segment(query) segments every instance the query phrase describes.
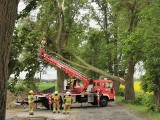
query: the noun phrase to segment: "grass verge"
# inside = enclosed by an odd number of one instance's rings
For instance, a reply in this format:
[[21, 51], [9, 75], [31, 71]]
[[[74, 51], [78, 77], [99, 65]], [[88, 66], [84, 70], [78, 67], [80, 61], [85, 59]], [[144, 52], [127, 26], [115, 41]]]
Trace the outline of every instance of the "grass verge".
[[40, 83], [38, 84], [37, 85], [39, 91], [40, 91], [50, 88], [54, 86], [56, 86], [56, 84], [54, 83]]
[[133, 104], [129, 102], [125, 102], [124, 99], [124, 97], [120, 96], [116, 96], [116, 100], [115, 101], [116, 103], [124, 106], [130, 109], [131, 110], [132, 110], [137, 113], [143, 116], [144, 116], [150, 120], [160, 120], [160, 113], [150, 112], [152, 111], [147, 111], [147, 107], [141, 105]]

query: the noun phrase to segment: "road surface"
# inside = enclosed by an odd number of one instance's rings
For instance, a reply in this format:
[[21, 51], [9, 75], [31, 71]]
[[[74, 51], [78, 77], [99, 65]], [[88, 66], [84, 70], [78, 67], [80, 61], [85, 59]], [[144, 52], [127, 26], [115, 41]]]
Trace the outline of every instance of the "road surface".
[[33, 116], [29, 115], [28, 114], [28, 109], [25, 109], [16, 111], [12, 110], [13, 111], [7, 111], [6, 120], [148, 120], [146, 117], [142, 116], [141, 116], [130, 110], [122, 106], [116, 105], [113, 103], [108, 103], [110, 104], [106, 107], [100, 107], [94, 106], [87, 104], [79, 104], [73, 105], [73, 107], [71, 109], [71, 113], [68, 115], [66, 115], [62, 114], [63, 110], [59, 113], [52, 113], [52, 111], [47, 110], [43, 108], [40, 108], [36, 109]]

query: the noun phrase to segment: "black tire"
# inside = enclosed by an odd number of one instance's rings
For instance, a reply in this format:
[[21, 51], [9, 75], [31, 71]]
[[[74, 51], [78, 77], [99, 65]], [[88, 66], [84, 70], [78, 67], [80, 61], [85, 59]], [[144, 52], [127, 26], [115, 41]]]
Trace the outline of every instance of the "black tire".
[[104, 97], [103, 96], [100, 100], [100, 106], [102, 107], [106, 107], [108, 104], [108, 99]]
[[47, 100], [44, 96], [44, 98], [42, 98], [42, 103], [44, 106], [45, 107], [48, 109], [49, 109], [48, 98]]

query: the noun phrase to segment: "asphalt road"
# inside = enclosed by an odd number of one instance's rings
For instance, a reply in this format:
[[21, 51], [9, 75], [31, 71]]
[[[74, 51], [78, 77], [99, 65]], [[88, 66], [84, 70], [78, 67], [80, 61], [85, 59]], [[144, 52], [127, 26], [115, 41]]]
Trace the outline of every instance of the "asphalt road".
[[63, 110], [62, 109], [61, 113], [52, 113], [52, 111], [47, 110], [43, 108], [40, 108], [36, 109], [33, 116], [29, 115], [28, 114], [28, 109], [25, 109], [16, 111], [12, 110], [12, 112], [10, 111], [8, 111], [6, 116], [6, 120], [148, 120], [145, 116], [141, 116], [134, 112], [122, 106], [115, 105], [114, 103], [108, 103], [110, 104], [106, 107], [100, 107], [94, 106], [87, 104], [82, 104], [82, 107], [81, 104], [72, 105], [71, 111], [69, 115], [66, 115], [62, 114]]

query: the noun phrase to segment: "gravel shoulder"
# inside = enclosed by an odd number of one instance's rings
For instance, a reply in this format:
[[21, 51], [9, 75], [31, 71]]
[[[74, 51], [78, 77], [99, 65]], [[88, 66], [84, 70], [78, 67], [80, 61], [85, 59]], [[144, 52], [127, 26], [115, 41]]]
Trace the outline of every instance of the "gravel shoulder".
[[22, 110], [7, 110], [6, 115], [6, 120], [146, 120], [148, 119], [144, 117], [146, 116], [141, 116], [130, 110], [122, 106], [116, 105], [113, 103], [108, 103], [110, 104], [106, 107], [101, 107], [93, 106], [89, 104], [82, 104], [82, 107], [81, 104], [76, 104], [72, 105], [71, 112], [69, 115], [65, 115], [61, 113], [52, 113], [52, 111], [47, 110], [43, 108], [40, 108], [36, 109], [33, 116], [29, 115], [28, 114], [28, 110], [27, 108]]

